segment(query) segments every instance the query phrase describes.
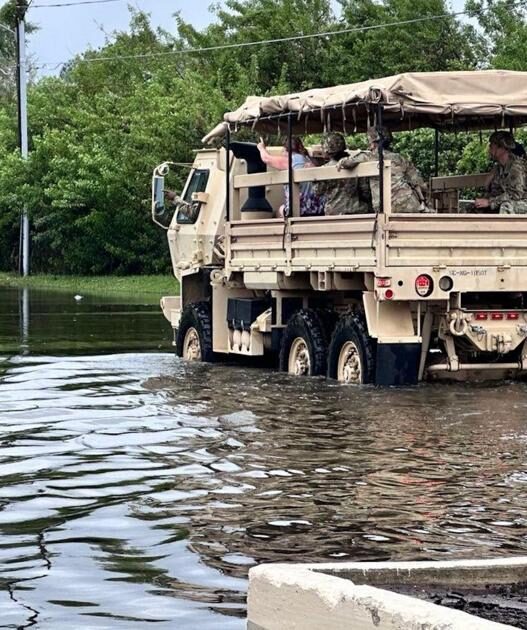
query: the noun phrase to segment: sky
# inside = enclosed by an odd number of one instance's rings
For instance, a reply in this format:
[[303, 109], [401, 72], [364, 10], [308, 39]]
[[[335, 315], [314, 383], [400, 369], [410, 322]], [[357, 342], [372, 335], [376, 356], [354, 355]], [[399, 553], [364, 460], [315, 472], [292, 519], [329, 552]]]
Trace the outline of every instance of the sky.
[[[39, 74], [54, 74], [60, 70], [59, 62], [65, 62], [90, 47], [96, 49], [104, 44], [106, 36], [117, 30], [126, 30], [129, 23], [129, 5], [151, 14], [152, 24], [171, 32], [175, 31], [174, 13], [180, 12], [184, 20], [199, 28], [206, 26], [213, 18], [208, 10], [211, 0], [118, 0], [106, 3], [81, 5], [55, 8], [47, 5], [71, 2], [78, 2], [82, 0], [33, 0], [34, 7], [30, 7], [27, 20], [39, 26], [39, 30], [31, 35], [28, 41], [28, 51], [33, 61], [37, 65], [44, 63], [58, 64], [55, 68], [51, 67], [41, 70]], [[452, 0], [451, 5], [453, 11], [463, 10], [464, 0]]]
[[28, 21], [38, 26], [39, 30], [31, 35], [28, 40], [28, 51], [36, 65], [42, 63], [66, 61], [91, 46], [96, 49], [104, 44], [106, 37], [116, 30], [127, 30], [129, 22], [129, 5], [151, 14], [153, 26], [161, 26], [171, 32], [175, 32], [175, 22], [173, 15], [179, 11], [185, 20], [198, 27], [206, 26], [213, 18], [208, 11], [210, 0], [119, 0], [105, 4], [90, 4], [58, 8], [50, 7], [39, 8], [46, 5], [81, 1], [79, 0], [33, 0], [34, 8], [30, 7], [27, 16]]

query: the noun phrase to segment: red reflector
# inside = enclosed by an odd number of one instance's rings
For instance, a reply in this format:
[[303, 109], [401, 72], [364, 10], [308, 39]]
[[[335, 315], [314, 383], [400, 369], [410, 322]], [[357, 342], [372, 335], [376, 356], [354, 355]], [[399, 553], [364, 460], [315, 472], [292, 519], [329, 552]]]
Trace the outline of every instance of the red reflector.
[[475, 315], [476, 320], [487, 320], [488, 317], [486, 313], [478, 312], [480, 313], [476, 313], [476, 317]]
[[503, 320], [504, 318], [504, 317], [503, 313], [492, 313], [491, 315], [491, 319], [494, 320]]
[[378, 277], [376, 280], [377, 287], [387, 287], [391, 286], [391, 278], [382, 278]]
[[433, 289], [433, 284], [432, 279], [429, 275], [422, 274], [417, 277], [415, 281], [415, 288], [418, 295], [422, 297], [426, 297], [432, 293]]
[[518, 320], [519, 318], [519, 314], [517, 313], [508, 313], [507, 315], [507, 319], [510, 320]]
[[393, 298], [394, 294], [393, 290], [389, 289], [387, 289], [384, 295], [386, 299], [390, 300]]

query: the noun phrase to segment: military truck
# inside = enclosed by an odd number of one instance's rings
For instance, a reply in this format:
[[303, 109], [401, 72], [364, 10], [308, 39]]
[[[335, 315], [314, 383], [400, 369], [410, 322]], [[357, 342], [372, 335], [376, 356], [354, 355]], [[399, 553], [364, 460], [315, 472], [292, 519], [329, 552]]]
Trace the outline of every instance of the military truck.
[[[166, 228], [174, 272], [181, 285], [180, 295], [161, 299], [162, 310], [174, 330], [177, 355], [191, 361], [212, 361], [231, 355], [258, 357], [276, 355], [280, 370], [300, 376], [324, 375], [344, 383], [390, 385], [415, 384], [424, 379], [451, 378], [518, 377], [527, 371], [527, 215], [511, 215], [462, 213], [463, 190], [483, 187], [487, 175], [439, 176], [437, 166], [442, 134], [470, 130], [514, 129], [527, 123], [527, 72], [494, 71], [410, 73], [359, 83], [272, 97], [251, 97], [204, 138], [204, 144], [217, 144], [198, 151], [182, 192], [171, 210], [163, 196], [169, 162], [156, 167], [153, 178], [152, 211], [154, 220]], [[435, 213], [391, 213], [391, 167], [380, 146], [376, 161], [360, 163], [352, 172], [328, 166], [297, 169], [275, 170], [264, 165], [254, 143], [236, 141], [237, 131], [279, 135], [291, 141], [293, 134], [341, 131], [346, 135], [365, 131], [375, 123], [396, 132], [428, 127], [436, 131], [436, 172], [429, 182], [429, 197]], [[365, 178], [380, 186], [380, 202], [371, 214], [299, 217], [299, 187], [301, 183], [343, 179], [348, 177]], [[290, 192], [290, 217], [277, 215], [286, 186]], [[167, 226], [161, 219], [174, 210]]]

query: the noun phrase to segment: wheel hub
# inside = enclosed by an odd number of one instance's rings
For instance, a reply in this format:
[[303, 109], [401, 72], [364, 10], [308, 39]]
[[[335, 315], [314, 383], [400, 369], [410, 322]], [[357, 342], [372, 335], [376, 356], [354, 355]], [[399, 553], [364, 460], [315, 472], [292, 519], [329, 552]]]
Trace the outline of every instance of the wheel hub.
[[292, 343], [289, 355], [288, 372], [297, 376], [306, 376], [310, 374], [311, 368], [311, 362], [308, 348], [304, 339], [298, 337]]
[[339, 356], [338, 367], [338, 381], [350, 384], [358, 384], [362, 383], [362, 368], [358, 349], [355, 343], [350, 340], [343, 345]]
[[191, 361], [201, 361], [201, 346], [199, 336], [195, 328], [191, 327], [187, 331], [184, 338], [183, 349], [183, 356], [186, 360]]

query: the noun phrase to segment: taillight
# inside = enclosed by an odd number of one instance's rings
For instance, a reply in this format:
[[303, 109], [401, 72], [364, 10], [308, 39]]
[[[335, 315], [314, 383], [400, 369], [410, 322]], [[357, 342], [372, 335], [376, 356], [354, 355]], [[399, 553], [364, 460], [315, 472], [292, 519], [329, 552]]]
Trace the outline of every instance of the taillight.
[[504, 314], [502, 313], [493, 312], [495, 313], [491, 313], [491, 319], [494, 320], [503, 320], [504, 318]]
[[512, 312], [507, 314], [507, 319], [510, 320], [518, 320], [519, 318], [519, 313]]
[[475, 319], [479, 321], [486, 320], [488, 319], [487, 313], [479, 312], [475, 314]]
[[432, 293], [433, 289], [433, 281], [431, 277], [425, 274], [420, 274], [416, 279], [415, 284], [415, 288], [418, 295], [422, 297], [427, 297]]
[[390, 287], [391, 285], [391, 278], [387, 278], [378, 277], [376, 280], [377, 287]]
[[389, 289], [387, 289], [384, 294], [384, 297], [389, 300], [393, 299], [394, 295], [394, 294], [393, 290]]

